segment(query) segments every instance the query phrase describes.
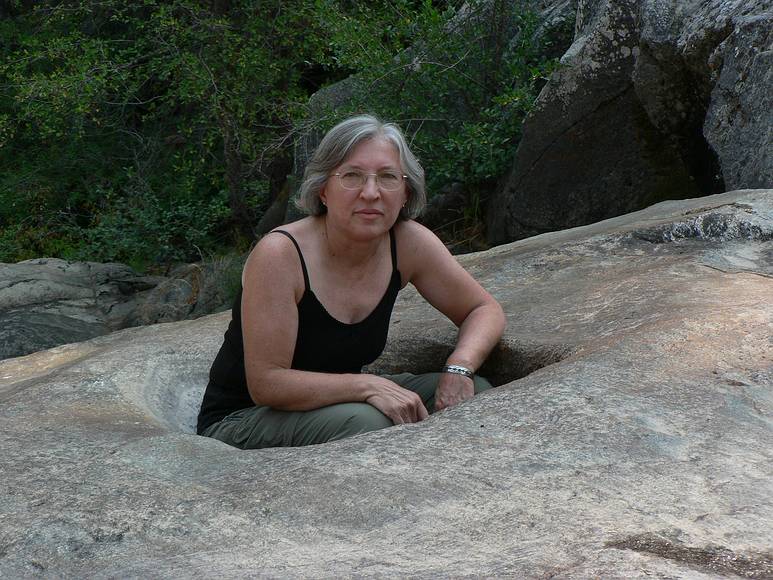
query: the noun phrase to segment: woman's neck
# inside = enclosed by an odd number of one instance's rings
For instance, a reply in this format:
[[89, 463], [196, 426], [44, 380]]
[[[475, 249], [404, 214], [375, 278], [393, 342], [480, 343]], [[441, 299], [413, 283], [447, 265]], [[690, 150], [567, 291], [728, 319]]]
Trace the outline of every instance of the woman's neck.
[[325, 257], [332, 262], [345, 268], [360, 268], [368, 264], [372, 264], [378, 254], [384, 240], [384, 236], [366, 240], [358, 240], [347, 237], [341, 230], [330, 226], [327, 216], [323, 215], [321, 219], [321, 235]]

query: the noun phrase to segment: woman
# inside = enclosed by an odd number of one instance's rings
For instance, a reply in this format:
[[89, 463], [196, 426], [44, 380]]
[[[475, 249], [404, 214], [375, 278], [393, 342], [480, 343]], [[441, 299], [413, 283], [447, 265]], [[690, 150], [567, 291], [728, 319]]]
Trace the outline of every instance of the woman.
[[[452, 406], [491, 386], [486, 380], [473, 375], [502, 335], [505, 319], [500, 305], [462, 268], [433, 233], [413, 220], [425, 205], [424, 172], [397, 127], [366, 115], [351, 118], [334, 127], [322, 140], [306, 170], [298, 204], [311, 215], [267, 234], [255, 247], [244, 266], [241, 295], [235, 301], [232, 320], [212, 369], [199, 416], [198, 432], [241, 448], [305, 445], [329, 441], [397, 424], [421, 421], [432, 412]], [[398, 291], [409, 283], [460, 328], [458, 343], [439, 374], [378, 376], [359, 372], [362, 366], [378, 358], [385, 345], [391, 311]]]

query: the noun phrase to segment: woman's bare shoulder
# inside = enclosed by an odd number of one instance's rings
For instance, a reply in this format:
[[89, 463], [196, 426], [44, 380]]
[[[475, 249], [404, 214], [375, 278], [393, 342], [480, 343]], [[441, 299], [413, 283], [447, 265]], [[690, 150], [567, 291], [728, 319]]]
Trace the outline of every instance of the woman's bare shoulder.
[[272, 231], [264, 235], [255, 245], [250, 252], [245, 265], [245, 269], [258, 266], [275, 265], [277, 260], [281, 261], [286, 258], [290, 257], [294, 249], [291, 240], [285, 236]]
[[442, 241], [428, 228], [411, 219], [396, 223], [395, 230], [399, 266], [405, 281], [410, 281], [418, 271], [424, 268], [432, 267], [433, 263], [450, 255]]
[[394, 227], [396, 237], [398, 244], [404, 244], [408, 247], [429, 243], [442, 243], [432, 231], [425, 226], [413, 220], [404, 220], [396, 223]]
[[287, 236], [279, 232], [284, 232], [290, 235], [297, 242], [303, 245], [310, 233], [311, 227], [310, 218], [305, 218], [294, 222], [285, 224], [274, 229], [267, 233], [255, 244], [248, 257], [248, 261], [253, 259], [258, 260], [266, 258], [278, 258], [291, 256], [297, 254], [291, 239]]
[[304, 286], [299, 261], [298, 253], [291, 239], [276, 230], [281, 230], [288, 233], [301, 244], [308, 234], [309, 224], [305, 223], [308, 218], [281, 226], [264, 235], [251, 251], [245, 264], [242, 280], [243, 286], [270, 277], [272, 283], [279, 283], [283, 280], [292, 282], [293, 286]]

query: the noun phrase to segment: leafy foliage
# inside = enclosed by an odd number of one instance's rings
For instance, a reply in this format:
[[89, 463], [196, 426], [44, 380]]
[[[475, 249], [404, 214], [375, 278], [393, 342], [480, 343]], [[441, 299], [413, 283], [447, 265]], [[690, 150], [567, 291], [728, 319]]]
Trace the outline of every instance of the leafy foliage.
[[[284, 151], [276, 146], [277, 133], [289, 131], [293, 112], [307, 99], [308, 91], [302, 88], [303, 62], [316, 60], [322, 48], [320, 35], [309, 34], [310, 9], [303, 1], [240, 1], [203, 3], [189, 0], [125, 2], [121, 0], [41, 2], [3, 21], [0, 72], [0, 227], [49, 230], [63, 244], [58, 253], [101, 259], [125, 259], [129, 256], [163, 259], [189, 258], [197, 243], [227, 234], [226, 244], [250, 235], [255, 213], [270, 192], [272, 167], [283, 162]], [[50, 245], [30, 246], [21, 240], [16, 250], [0, 250], [4, 257], [23, 257], [28, 250], [55, 251]]]
[[369, 111], [402, 123], [428, 171], [430, 191], [440, 191], [452, 183], [462, 183], [469, 198], [464, 220], [475, 221], [489, 186], [503, 171], [516, 146], [520, 127], [546, 69], [533, 38], [534, 19], [515, 2], [475, 0], [469, 3], [422, 0], [383, 0], [365, 3], [342, 0], [76, 0], [33, 2], [17, 0], [0, 5], [6, 16], [0, 19], [0, 262], [47, 255], [78, 259], [126, 261], [135, 264], [194, 259], [219, 247], [245, 248], [252, 241], [252, 227], [283, 185], [292, 165], [291, 145], [298, 132], [309, 124], [308, 97], [320, 87], [354, 74], [358, 88], [350, 106], [322, 115], [322, 130], [354, 111]]
[[[503, 175], [512, 159], [520, 138], [520, 128], [540, 88], [556, 63], [541, 57], [541, 44], [535, 35], [536, 17], [523, 3], [504, 0], [475, 0], [438, 7], [427, 1], [415, 6], [406, 0], [391, 3], [386, 7], [357, 4], [341, 14], [342, 3], [334, 0], [318, 0], [317, 4], [331, 39], [334, 60], [357, 70], [357, 81], [351, 105], [347, 108], [327, 111], [330, 125], [354, 112], [373, 112], [384, 118], [397, 121], [406, 131], [427, 172], [427, 185], [430, 193], [447, 191], [452, 184], [460, 185], [467, 199], [451, 232], [452, 236], [468, 228], [480, 228], [481, 208], [497, 179]], [[391, 11], [399, 16], [390, 18]]]

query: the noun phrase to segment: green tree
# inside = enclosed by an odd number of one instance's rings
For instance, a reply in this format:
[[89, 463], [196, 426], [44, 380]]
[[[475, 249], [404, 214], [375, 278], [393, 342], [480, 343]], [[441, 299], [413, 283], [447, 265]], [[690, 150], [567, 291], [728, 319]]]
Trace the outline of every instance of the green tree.
[[[468, 198], [461, 220], [465, 225], [478, 223], [479, 208], [494, 180], [503, 172], [517, 145], [520, 124], [547, 69], [533, 36], [534, 18], [519, 2], [485, 1], [376, 0], [366, 3], [347, 0], [51, 0], [40, 2], [16, 0], [0, 2], [0, 187], [0, 262], [43, 256], [128, 262], [137, 265], [195, 258], [220, 246], [244, 249], [253, 241], [253, 228], [264, 209], [285, 185], [293, 163], [292, 146], [298, 134], [313, 126], [322, 131], [353, 111], [369, 111], [402, 123], [427, 169], [430, 191], [440, 191], [451, 183], [461, 184]], [[307, 100], [319, 87], [350, 76], [356, 89], [348, 107], [310, 115]]]
[[338, 63], [356, 70], [354, 89], [350, 107], [327, 111], [326, 120], [331, 125], [352, 112], [369, 111], [400, 123], [406, 131], [427, 172], [429, 194], [445, 190], [452, 184], [458, 184], [466, 197], [465, 207], [459, 208], [458, 226], [448, 232], [452, 237], [472, 228], [481, 234], [482, 222], [481, 210], [489, 193], [511, 163], [519, 141], [522, 122], [555, 63], [543, 57], [542, 41], [536, 36], [537, 21], [529, 3], [504, 0], [475, 0], [437, 4], [427, 1], [418, 4], [402, 0], [383, 5], [348, 3], [335, 0], [317, 0], [318, 13], [331, 39], [332, 57]]
[[[303, 79], [309, 62], [317, 62], [324, 47], [321, 34], [315, 34], [312, 6], [299, 0], [157, 1], [82, 0], [24, 5], [15, 2], [0, 29], [0, 223], [6, 244], [11, 236], [18, 242], [15, 254], [56, 252], [97, 259], [190, 258], [193, 247], [218, 233], [229, 243], [251, 240], [255, 211], [280, 187], [291, 161], [284, 136], [291, 132], [294, 117], [309, 95]], [[0, 260], [14, 254], [13, 250], [0, 251]]]

